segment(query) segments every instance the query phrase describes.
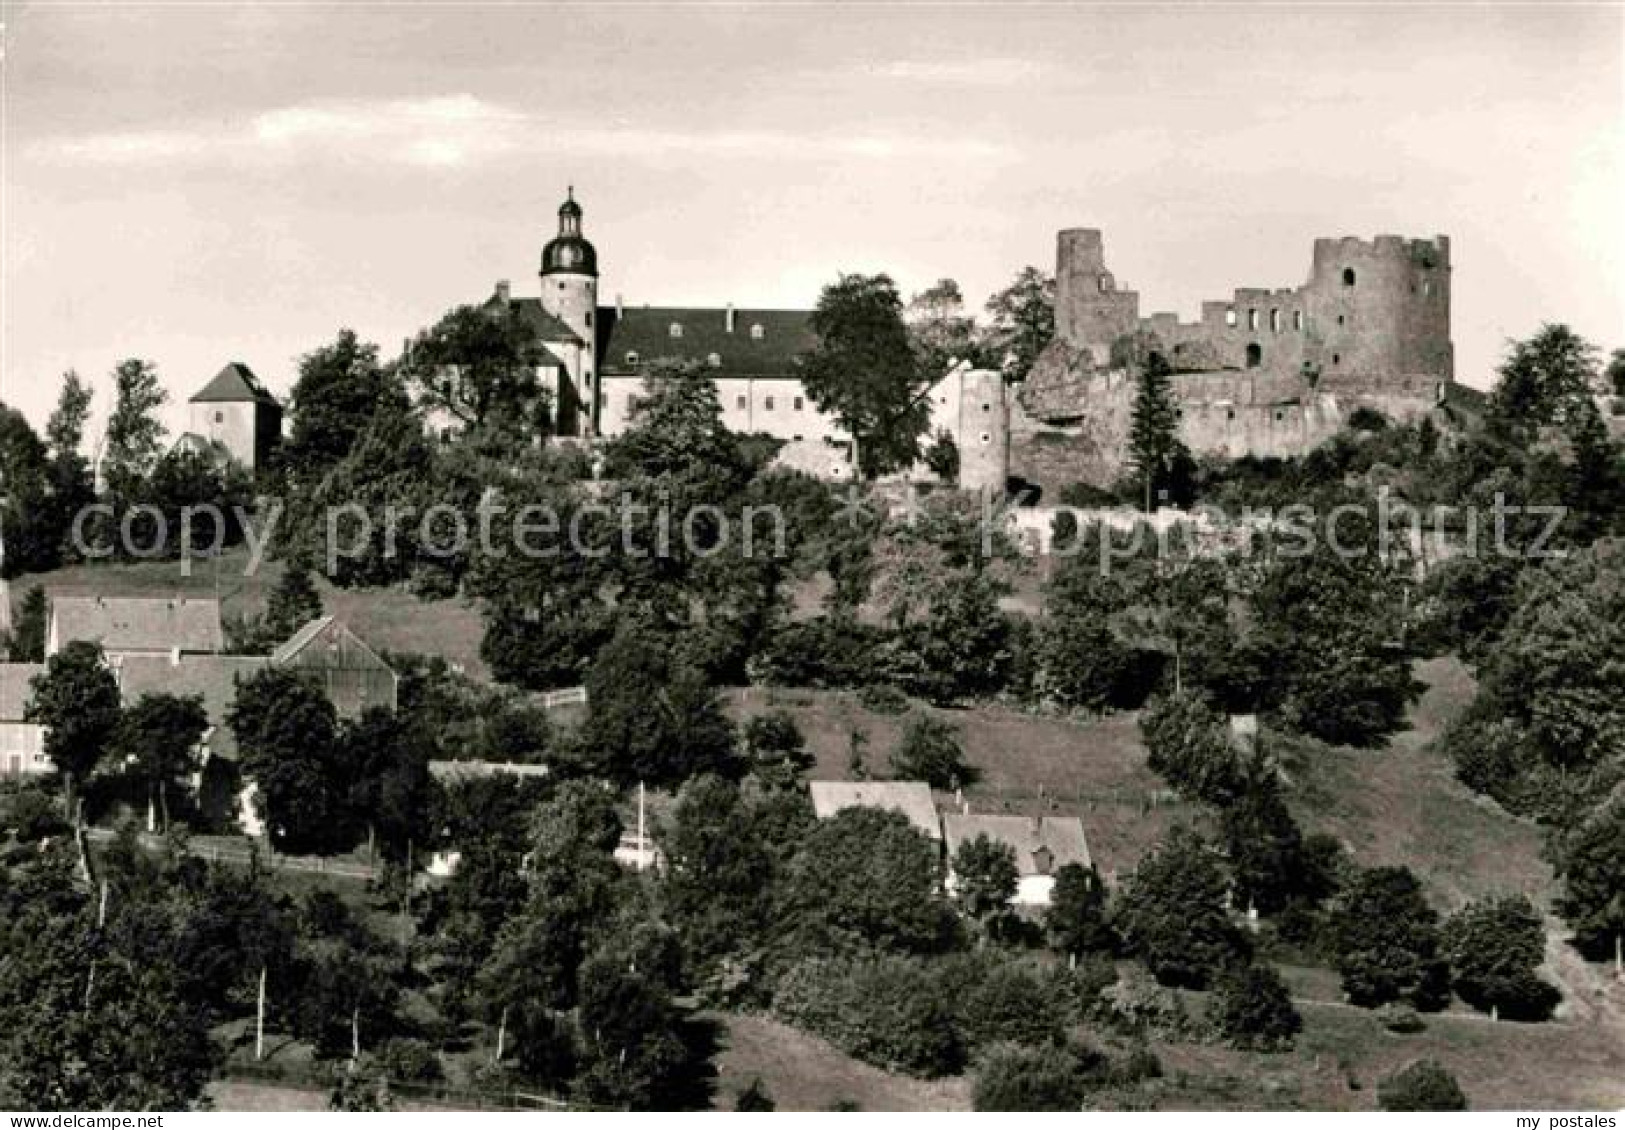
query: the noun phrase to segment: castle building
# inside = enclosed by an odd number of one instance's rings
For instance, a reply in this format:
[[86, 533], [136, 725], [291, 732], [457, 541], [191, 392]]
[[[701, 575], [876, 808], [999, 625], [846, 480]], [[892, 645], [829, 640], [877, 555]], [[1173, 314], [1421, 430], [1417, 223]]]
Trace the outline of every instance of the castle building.
[[283, 408], [246, 364], [229, 362], [211, 381], [190, 398], [188, 430], [177, 438], [173, 449], [212, 459], [230, 459], [253, 473], [267, 464], [282, 435]]
[[1285, 457], [1301, 454], [1340, 430], [1353, 410], [1366, 406], [1398, 420], [1415, 418], [1453, 400], [1471, 400], [1454, 381], [1454, 353], [1450, 333], [1451, 263], [1448, 236], [1315, 239], [1308, 280], [1296, 288], [1236, 287], [1228, 297], [1203, 302], [1198, 320], [1186, 323], [1173, 313], [1141, 314], [1139, 293], [1120, 285], [1106, 264], [1101, 231], [1068, 229], [1057, 234], [1056, 336], [1034, 365], [1014, 407], [1015, 474], [1033, 481], [1089, 481], [1104, 485], [1121, 473], [1127, 462], [1127, 438], [1140, 365], [1158, 357], [1170, 368], [1183, 441], [1197, 455]]
[[[765, 434], [784, 441], [780, 462], [823, 478], [840, 479], [853, 475], [850, 437], [833, 417], [817, 409], [797, 373], [796, 358], [816, 345], [811, 310], [721, 307], [634, 306], [623, 303], [599, 304], [598, 252], [583, 233], [583, 212], [571, 189], [558, 211], [558, 231], [541, 250], [538, 298], [515, 298], [508, 282], [499, 282], [486, 305], [511, 308], [527, 321], [547, 350], [549, 360], [539, 374], [554, 406], [556, 429], [561, 436], [610, 439], [626, 431], [656, 363], [691, 362], [711, 373], [726, 428], [742, 434]], [[1007, 453], [1004, 386], [998, 374], [959, 368], [928, 391], [932, 412], [931, 435], [947, 430], [961, 450], [961, 486], [1003, 485]]]

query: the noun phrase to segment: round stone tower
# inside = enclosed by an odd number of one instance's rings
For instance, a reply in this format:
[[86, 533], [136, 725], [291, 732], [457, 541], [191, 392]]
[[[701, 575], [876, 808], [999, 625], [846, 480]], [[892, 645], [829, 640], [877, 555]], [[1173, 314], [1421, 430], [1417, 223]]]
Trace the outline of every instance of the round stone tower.
[[574, 199], [572, 185], [558, 211], [558, 234], [543, 247], [540, 268], [540, 302], [544, 310], [568, 326], [582, 341], [578, 364], [570, 375], [575, 387], [578, 406], [559, 403], [558, 410], [561, 420], [569, 418], [571, 407], [579, 407], [582, 427], [595, 434], [598, 401], [595, 344], [598, 274], [596, 250], [582, 234], [582, 208]]
[[998, 370], [966, 370], [960, 377], [959, 484], [963, 490], [990, 490], [1002, 493], [1006, 487], [1009, 470], [1009, 416], [1004, 375]]

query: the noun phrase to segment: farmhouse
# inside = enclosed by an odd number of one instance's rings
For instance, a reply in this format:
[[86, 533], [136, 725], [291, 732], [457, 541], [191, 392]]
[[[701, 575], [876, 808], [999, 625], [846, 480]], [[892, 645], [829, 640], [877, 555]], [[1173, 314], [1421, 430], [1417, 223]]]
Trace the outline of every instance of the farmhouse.
[[947, 884], [951, 892], [955, 885], [951, 862], [960, 845], [981, 836], [1012, 848], [1019, 876], [1017, 892], [1012, 901], [1014, 905], [1041, 907], [1050, 905], [1056, 870], [1070, 863], [1089, 868], [1091, 860], [1082, 821], [1075, 817], [953, 814], [944, 815], [943, 823], [950, 868]]
[[828, 819], [845, 809], [853, 807], [868, 807], [901, 813], [920, 831], [935, 842], [943, 839], [939, 816], [929, 785], [923, 782], [881, 781], [813, 781], [808, 783], [815, 814], [820, 819]]
[[110, 662], [132, 657], [158, 657], [174, 659], [188, 655], [221, 654], [226, 648], [219, 600], [212, 597], [178, 596], [171, 598], [52, 595], [50, 599], [45, 654], [48, 660], [71, 641], [87, 641], [99, 644]]

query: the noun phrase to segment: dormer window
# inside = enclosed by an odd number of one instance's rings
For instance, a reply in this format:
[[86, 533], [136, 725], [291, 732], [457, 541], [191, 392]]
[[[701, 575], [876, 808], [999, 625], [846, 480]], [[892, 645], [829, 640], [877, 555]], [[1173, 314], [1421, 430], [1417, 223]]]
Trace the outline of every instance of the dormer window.
[[707, 362], [710, 368], [721, 368], [722, 360], [720, 353], [713, 352], [708, 355]]
[[761, 340], [765, 338], [765, 328], [759, 323], [754, 323], [750, 328], [750, 337], [754, 340]]
[[670, 338], [675, 339], [681, 339], [683, 335], [683, 327], [681, 323], [674, 322], [670, 324], [669, 331]]
[[625, 355], [625, 361], [628, 366], [636, 366], [640, 360], [639, 354], [635, 351], [628, 351]]

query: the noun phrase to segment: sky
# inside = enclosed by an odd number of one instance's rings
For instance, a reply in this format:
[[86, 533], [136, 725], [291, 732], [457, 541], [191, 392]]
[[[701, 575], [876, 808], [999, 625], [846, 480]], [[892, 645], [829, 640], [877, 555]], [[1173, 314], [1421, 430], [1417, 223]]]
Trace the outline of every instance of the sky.
[[1561, 320], [1608, 349], [1625, 345], [1625, 9], [1618, 6], [1003, 5], [799, 4], [53, 4], [0, 2], [5, 24], [0, 80], [0, 397], [43, 425], [68, 367], [93, 380], [104, 413], [114, 363], [131, 356], [154, 360], [171, 395], [170, 428], [183, 424], [185, 399], [229, 360], [242, 360], [285, 395], [300, 357], [348, 326], [393, 354], [407, 336], [508, 278], [519, 296], [537, 293], [537, 259], [571, 183], [599, 254], [602, 302], [808, 307], [840, 272], [886, 270], [907, 294], [951, 276], [976, 306], [1029, 263], [1052, 269], [1058, 228], [1101, 227], [1118, 286], [1140, 291], [1142, 313], [1173, 309], [1188, 319], [1238, 286], [1300, 286], [1316, 236], [1451, 235], [1457, 379], [1486, 386], [1507, 340]]

